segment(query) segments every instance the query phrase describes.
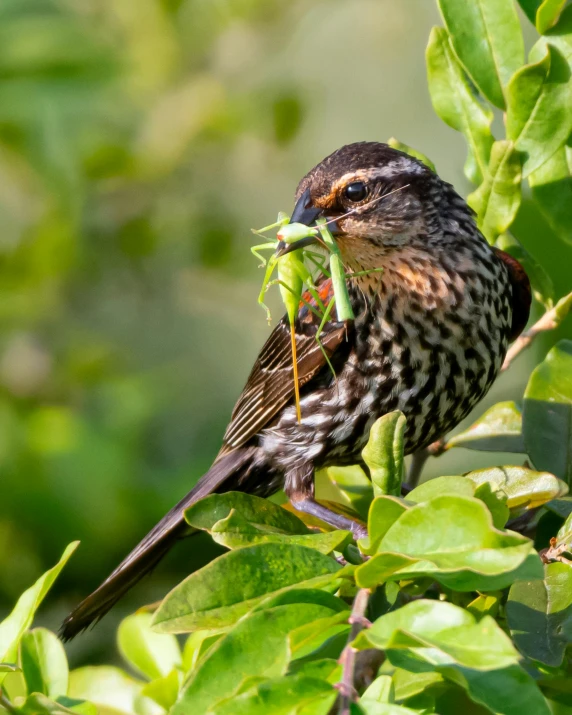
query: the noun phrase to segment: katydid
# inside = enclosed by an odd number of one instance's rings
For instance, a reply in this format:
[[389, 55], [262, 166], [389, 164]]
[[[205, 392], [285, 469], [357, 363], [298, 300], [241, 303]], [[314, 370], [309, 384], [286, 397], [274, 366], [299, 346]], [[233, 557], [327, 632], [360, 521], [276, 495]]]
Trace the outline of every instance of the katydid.
[[[292, 244], [301, 241], [300, 249], [294, 249], [283, 255], [276, 255], [277, 242], [270, 242], [252, 247], [251, 251], [266, 264], [265, 276], [258, 301], [266, 310], [268, 321], [271, 319], [270, 311], [264, 302], [265, 293], [271, 285], [278, 284], [283, 302], [285, 306], [290, 326], [295, 393], [295, 400], [297, 416], [299, 423], [301, 418], [295, 335], [295, 321], [302, 298], [303, 288], [305, 284], [318, 307], [307, 304], [322, 319], [316, 334], [316, 340], [333, 372], [330, 361], [319, 339], [324, 326], [329, 319], [335, 303], [338, 320], [346, 321], [354, 318], [347, 290], [346, 276], [338, 249], [325, 221], [319, 220], [317, 229], [296, 223], [289, 224], [287, 215], [280, 213], [276, 222], [253, 233], [260, 234], [278, 227], [277, 241]], [[327, 306], [323, 304], [316, 288], [312, 274], [305, 263], [305, 259], [309, 259], [311, 263], [325, 274], [331, 276], [334, 294]], [[304, 238], [321, 236], [320, 242], [328, 251], [330, 266], [330, 273], [318, 260], [318, 255], [304, 249]], [[260, 250], [274, 249], [273, 255], [266, 261], [260, 253]], [[271, 280], [275, 269], [277, 273], [277, 279]]]

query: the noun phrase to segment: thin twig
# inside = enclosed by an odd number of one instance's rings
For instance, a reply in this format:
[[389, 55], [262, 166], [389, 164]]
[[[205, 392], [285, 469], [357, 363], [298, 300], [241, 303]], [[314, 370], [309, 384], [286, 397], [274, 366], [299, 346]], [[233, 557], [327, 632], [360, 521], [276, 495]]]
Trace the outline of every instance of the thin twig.
[[530, 346], [533, 340], [539, 333], [555, 329], [561, 323], [558, 319], [557, 311], [558, 305], [544, 313], [538, 321], [526, 331], [521, 334], [510, 347], [507, 353], [500, 372], [506, 371], [511, 365], [514, 359], [525, 349]]
[[356, 595], [353, 604], [351, 614], [348, 621], [351, 625], [348, 641], [338, 661], [342, 666], [342, 679], [336, 686], [340, 693], [337, 711], [339, 715], [350, 715], [351, 704], [357, 700], [358, 695], [354, 685], [354, 675], [357, 650], [351, 645], [363, 627], [371, 625], [365, 616], [368, 603], [371, 593], [369, 589], [360, 589]]
[[0, 706], [6, 710], [6, 711], [12, 715], [16, 715], [18, 712], [18, 710], [5, 695], [3, 690], [0, 686]]

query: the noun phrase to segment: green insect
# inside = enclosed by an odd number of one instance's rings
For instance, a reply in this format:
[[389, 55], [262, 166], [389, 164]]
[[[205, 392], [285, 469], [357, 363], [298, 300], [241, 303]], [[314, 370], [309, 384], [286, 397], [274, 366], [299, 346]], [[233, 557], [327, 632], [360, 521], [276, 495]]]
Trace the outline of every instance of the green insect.
[[[345, 322], [354, 318], [347, 287], [347, 278], [370, 272], [365, 270], [362, 274], [346, 274], [343, 265], [339, 250], [325, 219], [318, 219], [316, 228], [297, 223], [290, 224], [287, 214], [280, 212], [276, 222], [253, 232], [259, 234], [278, 228], [277, 236], [275, 240], [252, 247], [251, 252], [260, 259], [266, 267], [263, 283], [258, 299], [259, 304], [266, 310], [269, 323], [271, 319], [270, 311], [264, 302], [266, 292], [273, 285], [278, 285], [288, 317], [290, 326], [296, 407], [298, 420], [301, 421], [295, 335], [295, 322], [305, 285], [316, 305], [307, 304], [310, 310], [317, 314], [321, 321], [316, 333], [316, 340], [330, 368], [334, 372], [328, 356], [320, 340], [320, 336], [335, 307], [338, 321]], [[312, 270], [316, 270], [332, 279], [333, 296], [326, 306], [320, 298]], [[326, 251], [326, 256], [307, 249], [305, 239], [318, 236], [319, 242]], [[281, 249], [286, 243], [293, 246], [300, 241], [300, 248], [289, 247], [287, 252], [283, 253]], [[272, 255], [267, 260], [259, 252], [265, 250], [273, 250]], [[276, 270], [277, 279], [271, 279]], [[325, 264], [329, 260], [329, 271]]]

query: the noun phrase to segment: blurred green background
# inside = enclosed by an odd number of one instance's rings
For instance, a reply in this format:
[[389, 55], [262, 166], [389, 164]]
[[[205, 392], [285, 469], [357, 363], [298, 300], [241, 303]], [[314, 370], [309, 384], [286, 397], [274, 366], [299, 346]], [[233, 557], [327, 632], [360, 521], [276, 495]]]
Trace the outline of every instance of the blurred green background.
[[[297, 181], [321, 158], [346, 142], [396, 137], [430, 155], [441, 174], [464, 194], [470, 189], [462, 174], [465, 142], [434, 115], [426, 88], [424, 52], [430, 27], [440, 21], [432, 0], [346, 0], [279, 2], [275, 0], [0, 0], [0, 619], [20, 592], [57, 558], [69, 540], [81, 539], [82, 546], [60, 579], [40, 620], [54, 629], [72, 605], [96, 586], [156, 521], [183, 496], [214, 458], [230, 411], [269, 328], [255, 300], [261, 276], [249, 251], [252, 227], [269, 223], [279, 210], [290, 210]], [[92, 632], [72, 644], [72, 663], [109, 657], [111, 635], [120, 616], [144, 603], [159, 598], [180, 578], [212, 555], [213, 547], [199, 538], [188, 541]], [[526, 201], [516, 222], [518, 236], [551, 272], [558, 296], [571, 287], [572, 247], [560, 242]], [[499, 381], [487, 402], [520, 397], [530, 369], [557, 336], [550, 336]], [[426, 474], [452, 473], [503, 461], [499, 456], [459, 451], [431, 464]]]

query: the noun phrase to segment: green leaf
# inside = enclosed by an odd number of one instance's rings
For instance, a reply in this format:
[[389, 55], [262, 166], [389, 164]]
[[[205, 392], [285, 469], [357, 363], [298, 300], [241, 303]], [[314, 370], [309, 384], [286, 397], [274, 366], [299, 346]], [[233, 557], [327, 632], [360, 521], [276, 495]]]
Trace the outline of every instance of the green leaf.
[[429, 687], [443, 683], [443, 676], [435, 671], [429, 670], [425, 672], [413, 672], [400, 668], [396, 668], [393, 675], [393, 682], [395, 690], [395, 699], [400, 702], [405, 701], [421, 693]]
[[[419, 673], [419, 688], [433, 684], [425, 680], [428, 676], [426, 663], [443, 676], [466, 689], [471, 699], [488, 707], [492, 712], [513, 715], [525, 713], [549, 715], [541, 694], [531, 677], [517, 665], [520, 656], [507, 636], [491, 617], [485, 616], [479, 620], [465, 610], [446, 602], [420, 600], [408, 604], [377, 619], [370, 629], [361, 632], [353, 645], [361, 649], [373, 646], [385, 650], [390, 661], [395, 666]], [[396, 678], [396, 697], [403, 698], [403, 688], [397, 687], [400, 680]]]
[[521, 192], [522, 162], [513, 142], [503, 140], [494, 143], [491, 150], [490, 161], [485, 174], [483, 183], [467, 199], [468, 204], [476, 211], [478, 227], [490, 243], [494, 243], [498, 236], [508, 230], [515, 217], [521, 202]]
[[20, 705], [17, 712], [25, 715], [98, 715], [98, 711], [93, 704], [80, 700], [76, 700], [62, 696], [56, 701], [52, 700], [41, 693], [33, 693], [27, 697], [23, 704]]
[[212, 711], [213, 715], [295, 715], [303, 706], [308, 705], [317, 700], [324, 703], [326, 713], [333, 704], [337, 696], [337, 692], [330, 684], [320, 680], [303, 676], [286, 676], [265, 681], [252, 690], [227, 700], [214, 707]]
[[523, 176], [526, 177], [544, 164], [561, 147], [565, 144], [572, 131], [572, 113], [570, 109], [572, 102], [572, 81], [570, 67], [565, 58], [558, 49], [551, 44], [544, 43], [537, 46], [533, 56], [542, 55], [538, 61], [525, 66], [514, 75], [507, 88], [507, 109], [506, 124], [507, 138], [513, 141], [517, 150], [523, 152], [526, 156], [523, 166]]
[[488, 100], [501, 109], [505, 108], [503, 89], [513, 74], [524, 62], [524, 45], [519, 21], [512, 0], [474, 0], [470, 3], [463, 0], [439, 0], [439, 6], [456, 54], [479, 90]]
[[518, 0], [518, 2], [524, 12], [532, 24], [535, 24], [535, 20], [537, 11], [543, 0]]
[[151, 679], [167, 676], [174, 668], [181, 665], [181, 652], [175, 636], [166, 634], [157, 634], [151, 627], [153, 616], [149, 613], [137, 613], [126, 618], [120, 623], [117, 634], [117, 639], [119, 651], [128, 664], [141, 673]]
[[486, 173], [493, 140], [490, 128], [493, 117], [492, 112], [478, 101], [453, 50], [447, 31], [442, 28], [433, 28], [431, 33], [427, 50], [427, 65], [429, 90], [434, 110], [443, 121], [454, 129], [463, 133], [467, 141], [473, 169], [469, 178], [475, 183], [480, 183]]
[[461, 447], [481, 451], [515, 452], [520, 453], [524, 452], [524, 444], [522, 434], [522, 414], [517, 405], [512, 401], [498, 403], [489, 409], [466, 430], [448, 439], [446, 445], [447, 449], [453, 447]]
[[470, 472], [464, 476], [478, 486], [488, 483], [493, 491], [501, 491], [507, 498], [507, 505], [513, 514], [537, 507], [566, 494], [568, 490], [566, 483], [547, 472], [538, 472], [525, 467], [515, 466], [505, 466], [481, 469]]
[[381, 703], [369, 700], [365, 700], [362, 698], [359, 703], [363, 712], [367, 715], [420, 715], [420, 710], [413, 710], [404, 706], [391, 703]]
[[370, 507], [368, 518], [368, 536], [359, 540], [358, 545], [363, 554], [372, 555], [376, 552], [382, 539], [393, 524], [409, 506], [399, 497], [386, 495], [375, 498]]
[[296, 534], [307, 534], [311, 533], [301, 520], [295, 515], [278, 505], [266, 499], [240, 492], [227, 492], [223, 494], [212, 494], [195, 503], [185, 511], [185, 519], [193, 528], [211, 531], [217, 522], [227, 519], [232, 512], [241, 516], [243, 520], [259, 527], [262, 531], [264, 526], [269, 533]]
[[145, 685], [141, 690], [141, 694], [151, 699], [161, 707], [167, 711], [173, 706], [177, 699], [179, 691], [179, 674], [177, 669], [173, 669], [169, 674], [155, 679]]
[[545, 577], [543, 581], [518, 581], [511, 587], [506, 607], [506, 614], [512, 637], [520, 652], [525, 656], [549, 666], [557, 667], [561, 665], [566, 648], [572, 641], [572, 570], [568, 565], [560, 563], [545, 564]]
[[[121, 669], [110, 666], [89, 666], [70, 671], [69, 688], [68, 693], [70, 697], [84, 699], [94, 703], [98, 708], [98, 715], [117, 715], [117, 711], [125, 713], [138, 713], [138, 707], [144, 682], [131, 677]], [[147, 701], [152, 705], [152, 701]]]
[[572, 341], [562, 340], [548, 354], [544, 361], [533, 371], [526, 388], [523, 415], [523, 431], [526, 450], [536, 468], [548, 471], [570, 484], [572, 477]]
[[18, 665], [9, 663], [0, 663], [0, 673], [10, 673], [19, 672], [22, 670], [21, 669]]
[[372, 647], [384, 650], [393, 649], [408, 649], [433, 665], [461, 665], [469, 668], [488, 671], [506, 667], [518, 663], [520, 657], [510, 640], [492, 618], [486, 616], [479, 621], [469, 612], [450, 603], [422, 599], [408, 604], [377, 619], [369, 629], [361, 632], [354, 644], [361, 649]]
[[219, 628], [230, 625], [253, 608], [260, 600], [270, 594], [292, 586], [317, 587], [331, 583], [340, 569], [340, 565], [334, 560], [312, 549], [300, 546], [267, 543], [232, 551], [221, 556], [188, 577], [167, 595], [154, 616], [153, 625], [160, 632], [183, 632], [206, 628]]
[[[59, 562], [53, 567], [42, 575], [38, 581], [21, 595], [15, 607], [8, 617], [0, 625], [0, 661], [15, 661], [20, 640], [23, 634], [31, 625], [35, 612], [39, 606], [58, 575], [80, 542], [72, 542], [65, 550]], [[5, 676], [0, 674], [0, 685]]]
[[556, 498], [545, 504], [546, 508], [557, 515], [566, 520], [572, 512], [572, 497], [564, 497], [560, 498]]
[[373, 485], [374, 495], [378, 496], [386, 494], [400, 496], [403, 471], [403, 440], [406, 424], [405, 416], [400, 411], [394, 411], [379, 418], [372, 426], [367, 444], [362, 451], [362, 457], [369, 469]]
[[522, 715], [526, 713], [537, 715], [551, 715], [546, 702], [540, 690], [530, 675], [517, 665], [501, 669], [487, 672], [481, 672], [471, 669], [459, 668], [455, 681], [464, 687], [473, 701], [485, 705], [490, 711], [499, 715]]
[[368, 510], [373, 498], [373, 488], [372, 483], [361, 467], [357, 465], [346, 467], [341, 467], [333, 466], [326, 469], [327, 478], [337, 491], [339, 496], [334, 499], [346, 505], [358, 514], [363, 519], [367, 518]]
[[474, 484], [462, 476], [444, 476], [428, 480], [412, 490], [407, 496], [407, 502], [418, 504], [428, 502], [434, 498], [440, 496], [454, 494], [462, 496], [473, 497], [475, 490]]
[[289, 674], [303, 675], [307, 677], [316, 678], [334, 684], [341, 679], [342, 672], [342, 668], [336, 660], [331, 658], [325, 658], [316, 660], [293, 661], [289, 667]]
[[488, 484], [477, 485], [465, 477], [445, 476], [429, 480], [413, 490], [407, 496], [407, 502], [420, 503], [429, 501], [437, 496], [454, 494], [471, 497], [475, 496], [485, 504], [491, 513], [494, 527], [503, 529], [509, 516], [509, 510], [506, 504], [506, 496], [498, 490], [493, 491]]
[[512, 532], [500, 531], [493, 527], [491, 514], [479, 499], [453, 495], [442, 495], [417, 505], [404, 512], [386, 533], [379, 546], [379, 553], [355, 570], [356, 581], [360, 587], [369, 588], [389, 580], [431, 576], [444, 585], [459, 591], [484, 590], [495, 590], [506, 587], [517, 578], [524, 578], [523, 573], [533, 574], [525, 578], [542, 577], [541, 563], [528, 539]]
[[23, 634], [20, 644], [20, 660], [28, 693], [41, 693], [54, 699], [61, 695], [66, 695], [68, 690], [68, 664], [63, 645], [55, 634], [45, 628], [37, 628]]
[[554, 304], [554, 287], [551, 278], [542, 266], [512, 235], [505, 233], [498, 237], [496, 244], [498, 248], [508, 253], [519, 261], [525, 270], [530, 280], [533, 294], [535, 299], [543, 305], [547, 310], [552, 308]]
[[210, 711], [215, 703], [233, 695], [244, 679], [252, 676], [274, 678], [285, 674], [289, 658], [288, 634], [305, 624], [332, 615], [332, 610], [320, 605], [304, 603], [295, 603], [267, 609], [250, 614], [241, 620], [215, 644], [191, 674], [184, 686], [179, 699], [171, 711], [172, 715], [185, 715], [189, 712], [199, 715]]
[[567, 0], [544, 0], [537, 9], [535, 20], [535, 24], [537, 29], [540, 34], [544, 34], [556, 25], [566, 4]]
[[379, 675], [367, 688], [363, 694], [361, 699], [362, 705], [364, 700], [374, 701], [380, 703], [393, 703], [395, 698], [393, 680], [391, 676], [387, 675]]
[[228, 517], [215, 523], [210, 533], [214, 541], [229, 548], [234, 549], [257, 544], [268, 543], [295, 544], [314, 549], [324, 554], [328, 554], [335, 550], [341, 551], [353, 538], [352, 532], [339, 530], [322, 533], [295, 535], [278, 533], [270, 531], [268, 527], [260, 528], [249, 522], [233, 510]]
[[394, 137], [391, 137], [387, 142], [388, 145], [394, 149], [405, 153], [419, 160], [429, 167], [432, 171], [436, 173], [436, 169], [434, 164], [426, 155], [415, 149], [401, 142]]
[[531, 187], [533, 197], [549, 225], [558, 236], [567, 243], [572, 244], [572, 147], [564, 145], [553, 154], [551, 158], [529, 176], [529, 183]]
[[213, 629], [213, 630], [206, 629], [204, 630], [198, 630], [190, 634], [185, 642], [182, 659], [182, 668], [185, 673], [191, 670], [205, 653], [222, 635], [226, 631]]

